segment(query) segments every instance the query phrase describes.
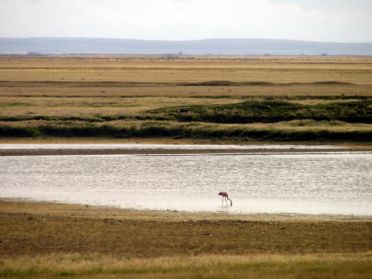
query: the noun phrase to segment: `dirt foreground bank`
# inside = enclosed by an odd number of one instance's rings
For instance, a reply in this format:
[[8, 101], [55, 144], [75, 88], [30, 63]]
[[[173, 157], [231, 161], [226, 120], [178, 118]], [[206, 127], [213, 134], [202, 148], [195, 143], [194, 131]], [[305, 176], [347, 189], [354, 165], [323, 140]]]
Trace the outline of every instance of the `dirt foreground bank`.
[[372, 219], [367, 217], [288, 215], [234, 215], [222, 214], [123, 210], [121, 209], [47, 203], [39, 203], [9, 200], [0, 200], [0, 278], [169, 278], [323, 278], [369, 278], [372, 271]]
[[368, 218], [314, 216], [246, 215], [238, 216], [222, 214], [145, 211], [136, 211], [75, 205], [6, 201], [0, 201], [0, 257], [27, 255], [43, 255], [53, 253], [98, 253], [134, 257], [148, 257], [213, 254], [230, 255], [263, 254], [345, 253], [356, 252], [369, 252], [372, 247], [372, 220]]

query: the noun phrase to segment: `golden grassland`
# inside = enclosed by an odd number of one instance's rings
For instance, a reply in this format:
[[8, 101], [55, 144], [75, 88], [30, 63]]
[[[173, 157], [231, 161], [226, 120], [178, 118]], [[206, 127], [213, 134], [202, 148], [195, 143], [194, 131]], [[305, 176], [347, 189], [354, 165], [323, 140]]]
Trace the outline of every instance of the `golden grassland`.
[[90, 58], [71, 58], [67, 57], [53, 58], [21, 58], [4, 57], [1, 61], [2, 80], [24, 81], [105, 81], [140, 82], [189, 82], [219, 80], [242, 81], [260, 81], [286, 83], [292, 82], [301, 83], [310, 83], [318, 81], [327, 81], [353, 82], [367, 85], [372, 83], [370, 78], [372, 59], [367, 57], [329, 57], [325, 58], [277, 57], [265, 58], [261, 57], [241, 59], [178, 59], [174, 60], [164, 59], [150, 59]]
[[201, 278], [341, 278], [370, 278], [372, 258], [370, 233], [372, 229], [371, 219], [366, 217], [287, 215], [235, 215], [211, 213], [194, 213], [123, 210], [121, 209], [58, 204], [0, 201], [0, 208], [0, 278], [7, 278]]
[[[15, 137], [20, 138], [30, 137], [35, 139], [56, 137], [114, 138], [167, 139], [171, 141], [176, 139], [225, 141], [236, 140], [244, 142], [261, 141], [316, 141], [369, 142], [372, 134], [371, 118], [372, 76], [372, 58], [366, 57], [254, 57], [206, 58], [162, 59], [158, 57], [49, 57], [35, 58], [2, 56], [0, 60], [0, 135], [2, 139]], [[230, 120], [227, 124], [213, 117], [206, 118], [201, 115], [190, 119], [181, 114], [170, 113], [172, 109], [186, 109], [192, 112], [200, 108], [208, 113], [212, 110], [217, 115], [229, 105], [240, 106], [246, 102], [261, 102], [275, 110], [284, 101], [303, 107], [345, 104], [350, 107], [330, 116], [326, 115], [321, 119], [313, 119], [317, 112], [310, 115], [295, 115], [289, 120], [279, 116], [286, 110], [279, 109], [270, 121], [260, 120], [267, 112], [255, 113], [256, 119]], [[243, 112], [234, 108], [224, 113], [245, 116], [253, 112], [243, 106]], [[360, 120], [360, 111], [352, 109], [364, 103], [364, 120]], [[230, 132], [234, 125], [238, 125], [239, 131]], [[110, 128], [102, 131], [101, 126]], [[185, 125], [192, 128], [184, 129]], [[342, 117], [348, 111], [348, 116]]]

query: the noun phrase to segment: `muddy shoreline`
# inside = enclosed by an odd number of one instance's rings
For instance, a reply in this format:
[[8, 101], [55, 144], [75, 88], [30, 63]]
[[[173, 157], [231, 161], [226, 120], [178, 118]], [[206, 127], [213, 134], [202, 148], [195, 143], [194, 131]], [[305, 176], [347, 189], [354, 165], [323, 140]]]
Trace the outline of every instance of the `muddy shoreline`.
[[[209, 149], [190, 150], [184, 149], [173, 150], [165, 149], [156, 149], [158, 150], [150, 149], [31, 149], [27, 150], [23, 149], [11, 149], [9, 150], [0, 150], [0, 156], [44, 156], [67, 155], [190, 155], [205, 154], [234, 155], [261, 155], [277, 153], [279, 154], [294, 153], [303, 153], [336, 152], [352, 152], [356, 150], [352, 149], [335, 150], [333, 149], [316, 150], [310, 149], [283, 149], [279, 150], [275, 149], [252, 149], [248, 150], [234, 149], [229, 150]], [[367, 150], [357, 150], [362, 152]]]
[[117, 147], [113, 144], [113, 148], [101, 148], [97, 146], [93, 148], [78, 148], [74, 147], [70, 148], [61, 147], [51, 148], [45, 147], [31, 148], [0, 148], [0, 156], [42, 156], [75, 155], [193, 155], [204, 154], [227, 155], [254, 155], [277, 154], [285, 154], [308, 153], [314, 154], [318, 153], [351, 152], [368, 152], [372, 150], [372, 147], [344, 147], [340, 146], [332, 147], [318, 147], [314, 148], [313, 146], [298, 148], [294, 147], [286, 148], [287, 147], [279, 148], [253, 147], [246, 146], [247, 148], [242, 147], [236, 148], [215, 148], [211, 147], [205, 148], [167, 148], [166, 144], [161, 147], [154, 148], [138, 147], [134, 148], [128, 147]]

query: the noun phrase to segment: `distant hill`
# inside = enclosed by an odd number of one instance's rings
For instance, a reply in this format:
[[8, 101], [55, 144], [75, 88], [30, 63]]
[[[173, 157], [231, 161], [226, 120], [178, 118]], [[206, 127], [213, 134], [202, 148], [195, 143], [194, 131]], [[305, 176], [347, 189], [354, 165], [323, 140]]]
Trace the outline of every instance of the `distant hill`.
[[120, 39], [78, 38], [0, 38], [0, 54], [28, 54], [32, 55], [43, 54], [176, 54], [181, 53], [191, 55], [204, 55], [208, 54], [217, 55], [263, 55], [267, 54], [274, 55], [319, 55], [323, 54], [334, 55], [372, 55], [372, 43], [340, 43], [318, 42], [286, 40], [264, 39], [211, 39], [187, 41], [166, 41], [144, 40]]

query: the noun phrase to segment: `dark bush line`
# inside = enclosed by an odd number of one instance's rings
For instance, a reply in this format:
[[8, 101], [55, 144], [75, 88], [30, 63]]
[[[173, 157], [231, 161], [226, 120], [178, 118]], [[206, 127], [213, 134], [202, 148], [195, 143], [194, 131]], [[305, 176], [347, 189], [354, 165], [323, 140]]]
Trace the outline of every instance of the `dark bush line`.
[[[257, 99], [259, 98], [263, 100], [283, 100], [288, 101], [293, 100], [291, 101], [302, 100], [328, 100], [332, 101], [347, 100], [372, 100], [372, 98], [368, 96], [359, 95], [353, 94], [344, 94], [340, 95], [324, 95], [320, 96], [314, 95], [296, 95], [288, 96], [290, 95], [284, 96], [256, 96], [240, 97], [247, 100]], [[231, 96], [226, 96], [229, 97]]]
[[81, 137], [94, 138], [98, 137], [111, 138], [185, 138], [212, 139], [236, 139], [245, 140], [249, 139], [281, 141], [320, 141], [324, 140], [331, 141], [347, 141], [372, 142], [372, 131], [342, 131], [314, 130], [300, 131], [296, 130], [258, 129], [254, 129], [250, 130], [241, 128], [216, 129], [188, 127], [181, 126], [175, 127], [169, 127], [158, 125], [138, 127], [118, 127], [106, 125], [100, 126], [67, 126], [48, 125], [31, 128], [25, 127], [18, 127], [0, 126], [0, 137], [51, 137]]
[[94, 122], [98, 122], [103, 121], [103, 120], [97, 117], [81, 117], [75, 116], [77, 117], [71, 116], [67, 117], [51, 116], [11, 116], [9, 117], [0, 117], [0, 121], [7, 122], [32, 121], [30, 120], [47, 121], [77, 121]]
[[266, 81], [234, 81], [214, 80], [198, 82], [132, 82], [110, 81], [61, 81], [63, 80], [49, 81], [0, 81], [0, 87], [50, 87], [54, 86], [63, 87], [79, 87], [83, 88], [96, 87], [106, 88], [123, 87], [143, 87], [188, 86], [207, 86], [211, 87], [226, 86], [280, 86], [303, 85], [325, 85], [329, 86], [336, 85], [355, 85], [355, 83], [335, 81], [323, 81], [304, 83], [298, 83], [294, 82], [290, 83], [277, 83]]
[[211, 87], [216, 86], [216, 87], [223, 86], [281, 86], [302, 85], [356, 85], [353, 83], [348, 82], [332, 81], [321, 81], [305, 83], [294, 82], [290, 83], [278, 83], [263, 81], [233, 81], [215, 80], [211, 80], [213, 81], [191, 82], [179, 83], [176, 85], [181, 86], [207, 86]]
[[4, 126], [0, 126], [0, 137], [15, 137], [19, 138], [20, 137], [37, 137], [42, 136], [42, 134], [39, 128], [34, 128], [18, 127]]
[[174, 117], [169, 116], [153, 115], [135, 115], [131, 116], [125, 115], [94, 115], [90, 116], [67, 116], [69, 117], [61, 116], [18, 116], [0, 117], [0, 121], [7, 122], [13, 122], [38, 120], [43, 121], [78, 121], [91, 123], [100, 122], [120, 120], [154, 120], [161, 121], [174, 120]]
[[188, 106], [156, 110], [151, 113], [169, 116], [181, 122], [201, 122], [224, 123], [253, 123], [257, 122], [266, 123], [270, 123], [295, 120], [303, 120], [308, 119], [318, 121], [342, 121], [352, 123], [372, 123], [372, 101], [368, 100], [364, 100], [345, 102], [337, 102], [325, 104], [305, 105], [298, 104], [280, 100], [260, 100], [262, 101], [251, 100], [236, 104], [200, 106]]
[[[320, 81], [316, 82], [310, 83], [307, 84], [322, 85], [356, 85], [353, 83], [349, 82], [333, 81]], [[295, 84], [302, 84], [300, 83], [292, 83]]]
[[235, 104], [219, 105], [189, 106], [164, 108], [150, 111], [140, 115], [104, 115], [68, 116], [34, 116], [26, 115], [20, 116], [0, 117], [0, 121], [7, 122], [28, 121], [32, 120], [41, 121], [52, 121], [97, 123], [109, 121], [128, 120], [147, 120], [168, 121], [191, 122], [230, 123], [272, 123], [284, 121], [299, 120], [330, 121], [340, 121], [352, 123], [372, 123], [372, 100], [368, 99], [363, 99], [344, 102], [337, 102], [321, 104], [305, 105], [278, 99], [267, 98], [262, 100], [247, 100], [243, 102]]
[[180, 86], [207, 86], [211, 87], [215, 86], [219, 87], [220, 86], [273, 86], [280, 85], [280, 84], [269, 82], [260, 81], [244, 82], [223, 81], [221, 81], [217, 80], [215, 81], [193, 82], [183, 83], [181, 83], [177, 84]]

